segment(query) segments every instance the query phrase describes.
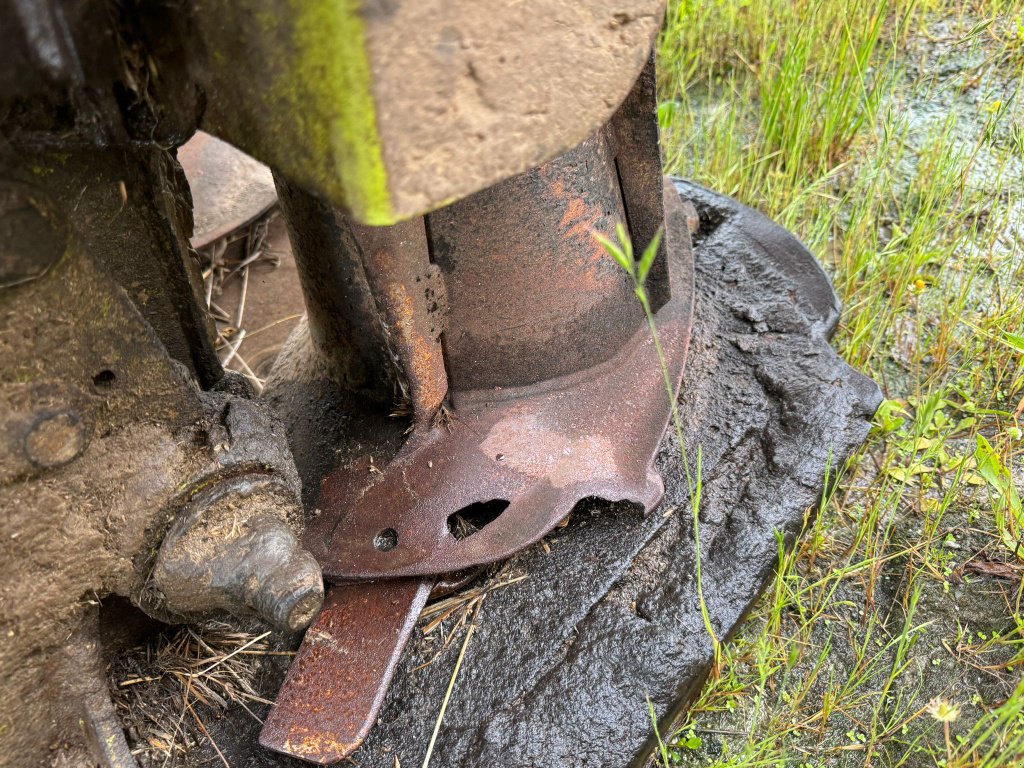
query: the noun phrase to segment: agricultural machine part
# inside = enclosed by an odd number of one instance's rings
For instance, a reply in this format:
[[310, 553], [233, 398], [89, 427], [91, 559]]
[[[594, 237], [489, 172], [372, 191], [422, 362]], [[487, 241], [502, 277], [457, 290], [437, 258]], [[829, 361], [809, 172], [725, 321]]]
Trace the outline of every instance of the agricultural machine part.
[[[17, 765], [34, 765], [48, 746], [26, 723], [50, 723], [76, 691], [72, 677], [56, 678], [71, 688], [55, 688], [52, 673], [64, 655], [64, 642], [98, 599], [121, 594], [147, 613], [170, 622], [201, 618], [218, 611], [257, 616], [289, 630], [309, 622], [322, 600], [322, 581], [316, 561], [301, 551], [293, 529], [301, 517], [298, 480], [281, 426], [267, 409], [223, 377], [220, 390], [200, 391], [185, 366], [172, 360], [152, 329], [84, 243], [86, 230], [104, 201], [98, 195], [74, 210], [62, 208], [48, 192], [67, 186], [66, 166], [35, 157], [36, 168], [51, 168], [34, 186], [7, 180], [0, 185], [0, 224], [5, 270], [13, 264], [20, 278], [0, 291], [0, 359], [0, 505], [8, 532], [1, 543], [4, 645], [0, 651], [0, 675], [17, 706], [8, 714], [5, 751]], [[262, 536], [250, 535], [258, 522]], [[215, 561], [200, 556], [215, 551]]]
[[416, 2], [360, 2], [320, 0], [298, 4], [284, 0], [208, 0], [191, 19], [190, 70], [200, 92], [207, 95], [201, 126], [258, 158], [314, 195], [345, 207], [357, 221], [374, 225], [394, 224], [459, 199], [537, 165], [580, 143], [609, 120], [645, 65], [664, 12], [662, 0], [596, 0], [569, 6], [559, 0], [482, 4], [466, 0], [420, 0]]
[[152, 588], [159, 593], [162, 604], [174, 607], [174, 612], [183, 616], [200, 615], [217, 609], [237, 613], [253, 612], [276, 627], [295, 632], [308, 626], [323, 605], [323, 584], [318, 564], [310, 554], [301, 548], [292, 530], [282, 523], [280, 513], [293, 507], [295, 490], [272, 475], [255, 472], [226, 478], [194, 492], [165, 535], [152, 569]]
[[309, 630], [290, 668], [290, 680], [302, 682], [282, 688], [261, 733], [261, 743], [278, 751], [322, 764], [334, 764], [342, 761], [360, 745], [371, 729], [405, 645], [431, 592], [431, 582], [418, 579], [390, 579], [372, 585], [358, 584], [335, 586], [329, 592], [323, 609]]
[[[631, 155], [658, 158], [652, 64], [607, 127], [560, 157], [419, 219], [385, 228], [367, 228], [287, 181], [279, 181], [297, 263], [301, 266], [309, 321], [282, 360], [291, 370], [331, 370], [347, 401], [391, 402], [396, 391], [409, 422], [409, 435], [396, 439], [394, 427], [365, 442], [324, 480], [303, 542], [322, 564], [325, 579], [351, 591], [351, 582], [374, 581], [364, 589], [391, 603], [393, 592], [383, 579], [438, 576], [501, 560], [539, 540], [585, 498], [629, 499], [652, 510], [664, 489], [652, 462], [671, 412], [667, 383], [677, 390], [689, 341], [693, 283], [688, 227], [677, 195], [666, 196], [657, 164], [629, 164]], [[381, 676], [355, 674], [335, 663], [335, 653], [300, 650], [301, 663], [292, 668], [260, 739], [263, 746], [317, 763], [337, 763], [358, 746], [382, 699]], [[618, 221], [652, 234], [667, 223], [666, 240], [649, 278], [661, 358], [627, 274], [604, 251], [593, 232], [610, 233]], [[349, 650], [355, 669], [375, 669], [383, 645], [394, 664], [408, 635], [395, 630], [420, 610], [410, 586], [406, 617], [382, 621], [356, 610], [331, 616], [332, 635], [368, 639]], [[295, 384], [270, 383], [270, 394], [293, 403]], [[342, 689], [352, 695], [325, 699], [322, 691]], [[353, 702], [374, 706], [354, 717]], [[304, 352], [319, 360], [294, 361]]]

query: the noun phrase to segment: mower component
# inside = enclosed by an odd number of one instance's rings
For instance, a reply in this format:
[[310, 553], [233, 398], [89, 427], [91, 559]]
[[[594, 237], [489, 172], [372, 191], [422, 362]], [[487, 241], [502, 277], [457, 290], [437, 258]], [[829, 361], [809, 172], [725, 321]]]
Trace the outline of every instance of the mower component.
[[370, 584], [335, 586], [330, 589], [320, 615], [308, 630], [300, 648], [288, 671], [288, 681], [279, 694], [260, 734], [260, 745], [311, 762], [328, 765], [340, 762], [355, 750], [365, 738], [373, 724], [406, 643], [433, 587], [433, 580], [399, 579]]

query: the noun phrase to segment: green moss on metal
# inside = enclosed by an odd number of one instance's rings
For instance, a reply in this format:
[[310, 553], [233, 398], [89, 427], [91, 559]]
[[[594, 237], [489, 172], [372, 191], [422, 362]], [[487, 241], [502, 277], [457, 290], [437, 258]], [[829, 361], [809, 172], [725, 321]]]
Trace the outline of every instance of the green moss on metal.
[[390, 224], [398, 220], [393, 210], [379, 132], [361, 0], [208, 0], [202, 19], [209, 60], [211, 97], [204, 126], [269, 164], [296, 183], [349, 208], [357, 218], [372, 224]]
[[289, 0], [295, 39], [295, 56], [287, 65], [287, 87], [301, 89], [305, 107], [315, 119], [305, 121], [309, 139], [319, 146], [321, 155], [332, 158], [335, 173], [340, 173], [342, 189], [348, 206], [372, 224], [386, 224], [395, 222], [377, 122], [377, 113], [372, 91], [372, 73], [366, 46], [364, 23], [357, 0]]

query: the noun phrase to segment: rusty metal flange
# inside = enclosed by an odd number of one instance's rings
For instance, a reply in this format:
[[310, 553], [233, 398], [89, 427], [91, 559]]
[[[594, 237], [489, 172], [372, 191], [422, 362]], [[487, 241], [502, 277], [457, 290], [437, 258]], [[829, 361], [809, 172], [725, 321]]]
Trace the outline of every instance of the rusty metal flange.
[[[319, 505], [322, 513], [309, 526], [304, 543], [321, 562], [326, 580], [337, 582], [447, 573], [502, 559], [538, 540], [568, 514], [580, 499], [588, 497], [636, 501], [650, 511], [660, 498], [664, 488], [652, 462], [671, 411], [661, 365], [650, 331], [644, 326], [613, 359], [585, 371], [527, 387], [453, 393], [454, 416], [449, 423], [412, 438], [386, 467], [378, 469], [369, 456], [335, 473], [325, 482]], [[671, 382], [678, 389], [689, 344], [693, 281], [688, 232], [670, 224], [667, 240], [673, 296], [655, 316]], [[475, 509], [496, 512], [507, 503], [494, 520], [465, 536], [452, 531], [458, 515], [472, 521]]]
[[[259, 736], [262, 747], [320, 764], [336, 764], [351, 754], [368, 734], [413, 625], [438, 575], [502, 559], [541, 538], [585, 498], [630, 499], [651, 510], [663, 494], [663, 484], [653, 462], [671, 411], [662, 364], [674, 390], [678, 390], [689, 346], [693, 306], [693, 263], [685, 212], [677, 194], [666, 194], [666, 250], [672, 298], [654, 316], [665, 358], [660, 359], [648, 327], [640, 328], [616, 356], [585, 371], [525, 387], [454, 393], [451, 423], [413, 434], [394, 459], [380, 470], [368, 456], [329, 476], [320, 495], [320, 516], [309, 525], [304, 542], [322, 564], [326, 581], [342, 582], [329, 590], [323, 611], [306, 638]], [[499, 514], [491, 521], [476, 519], [473, 509]], [[452, 521], [482, 525], [459, 528]], [[350, 583], [377, 578], [374, 583]]]

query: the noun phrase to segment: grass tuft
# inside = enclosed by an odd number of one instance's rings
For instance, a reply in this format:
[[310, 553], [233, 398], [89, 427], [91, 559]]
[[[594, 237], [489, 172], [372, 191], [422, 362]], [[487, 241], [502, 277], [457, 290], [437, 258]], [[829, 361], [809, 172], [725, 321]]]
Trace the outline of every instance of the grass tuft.
[[718, 668], [675, 733], [664, 735], [665, 759], [672, 764], [710, 766], [1014, 766], [1024, 764], [1024, 611], [1024, 517], [1021, 510], [1024, 458], [1024, 122], [1024, 7], [1006, 0], [971, 1], [808, 0], [681, 0], [671, 3], [660, 45], [660, 111], [668, 170], [732, 195], [799, 234], [830, 272], [846, 307], [835, 343], [846, 360], [879, 380], [887, 396], [866, 446], [854, 457], [791, 551], [779, 545], [777, 576], [735, 640], [722, 647]]

